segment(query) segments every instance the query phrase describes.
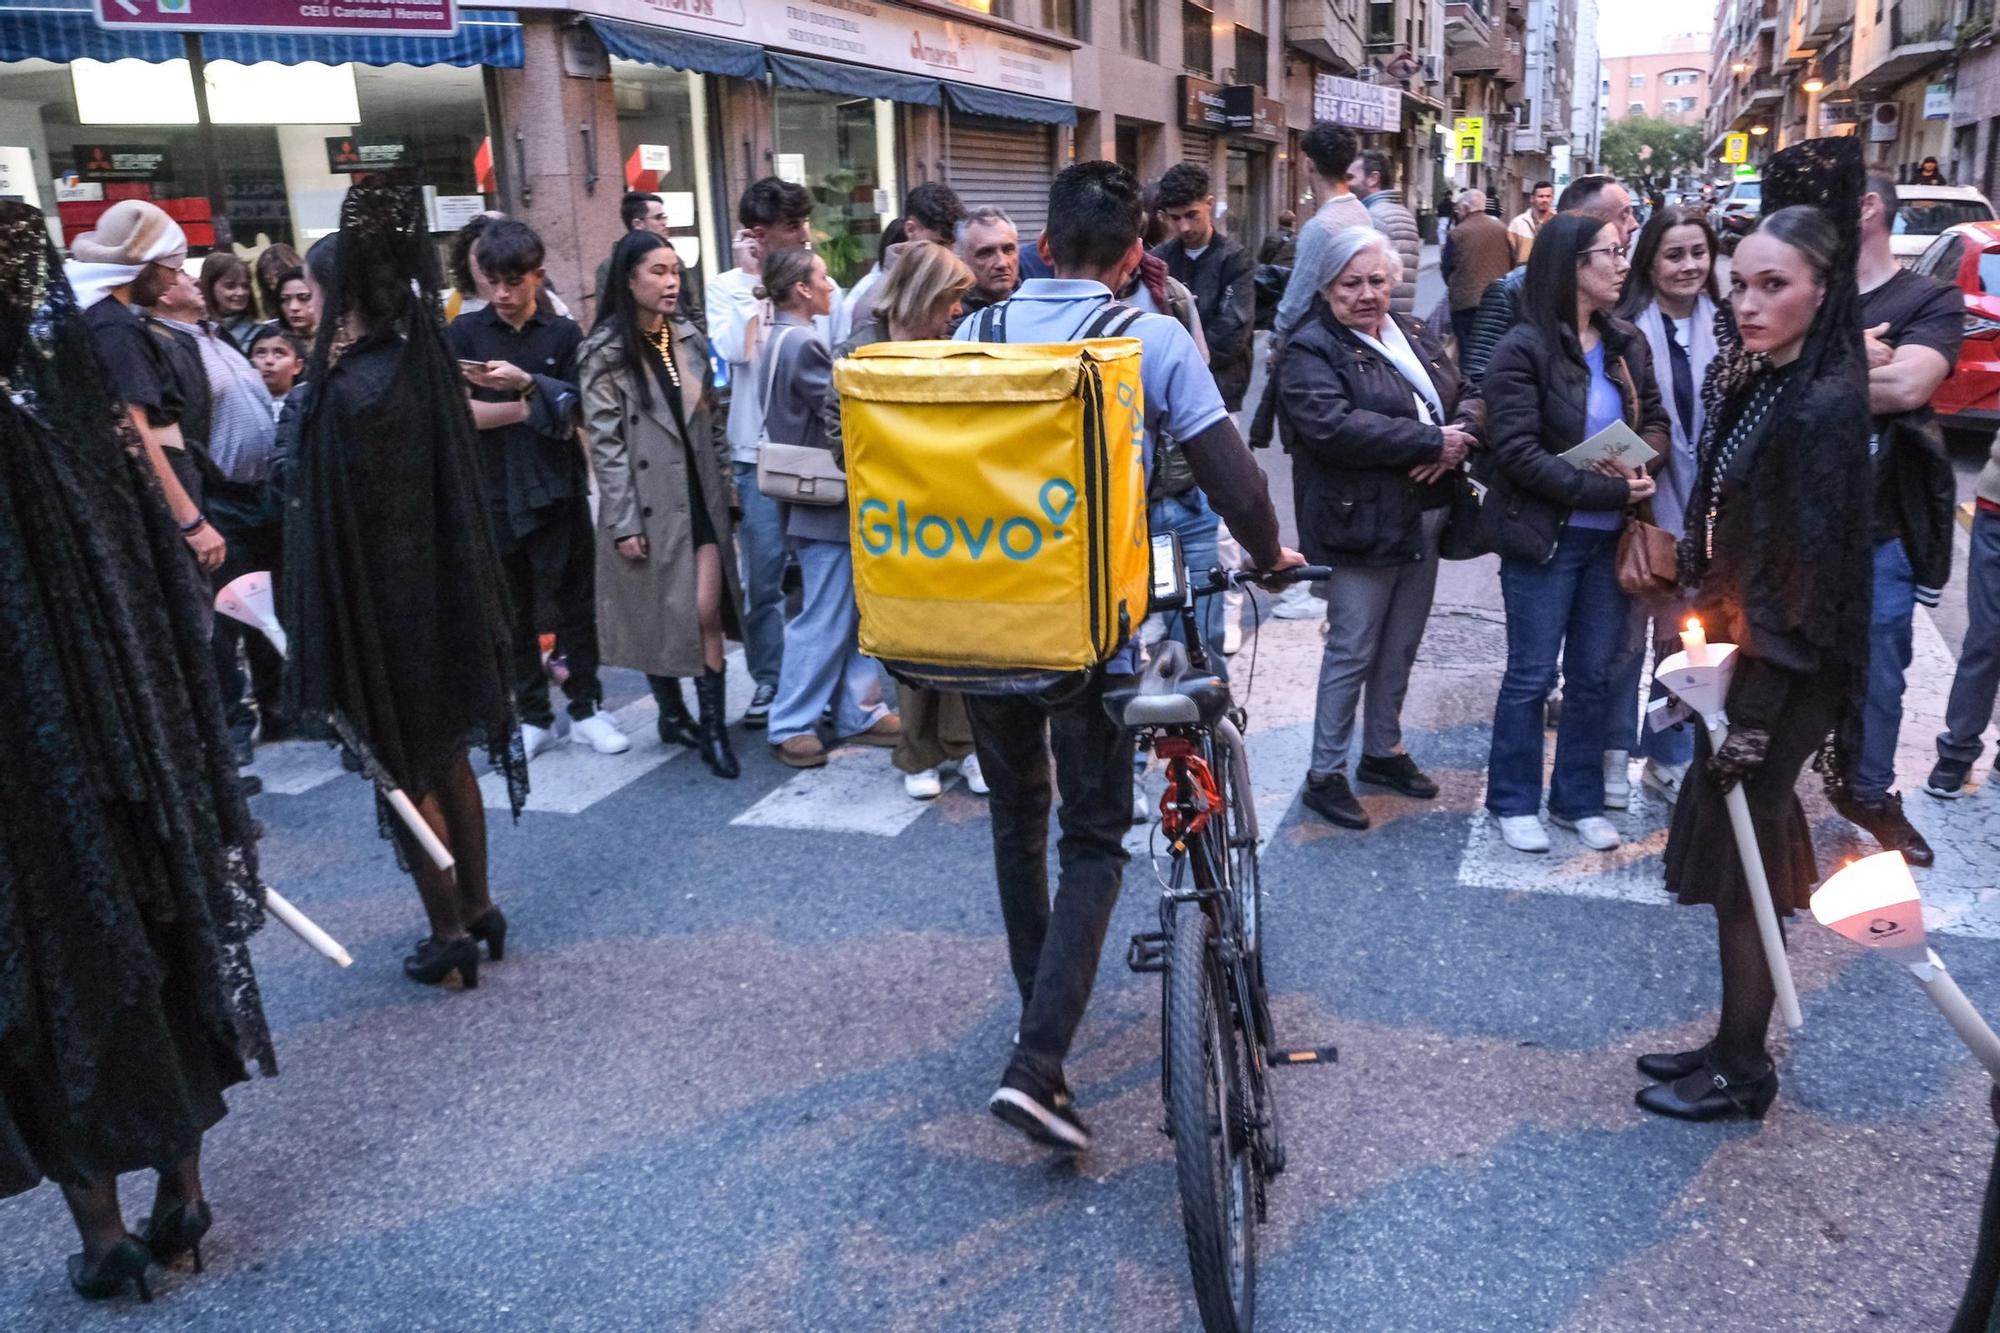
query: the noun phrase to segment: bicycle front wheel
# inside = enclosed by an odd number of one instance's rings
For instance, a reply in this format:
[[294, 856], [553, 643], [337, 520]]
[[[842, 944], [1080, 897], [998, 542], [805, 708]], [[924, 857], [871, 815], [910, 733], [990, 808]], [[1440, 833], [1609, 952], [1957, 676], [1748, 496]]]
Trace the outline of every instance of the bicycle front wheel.
[[1173, 939], [1167, 961], [1169, 1104], [1184, 1225], [1197, 1304], [1207, 1333], [1249, 1333], [1253, 1322], [1255, 1259], [1255, 1179], [1238, 1034], [1231, 1021], [1231, 988], [1209, 938], [1210, 918], [1193, 903], [1182, 903], [1174, 915]]

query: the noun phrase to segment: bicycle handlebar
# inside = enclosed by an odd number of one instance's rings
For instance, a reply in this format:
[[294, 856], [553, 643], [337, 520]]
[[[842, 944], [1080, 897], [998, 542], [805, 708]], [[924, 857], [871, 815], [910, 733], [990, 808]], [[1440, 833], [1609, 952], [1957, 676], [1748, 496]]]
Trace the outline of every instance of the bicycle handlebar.
[[1260, 586], [1285, 585], [1323, 580], [1330, 577], [1333, 571], [1329, 566], [1302, 565], [1275, 572], [1252, 569], [1228, 569], [1217, 567], [1208, 570], [1206, 584], [1191, 587], [1190, 591], [1193, 596], [1212, 595], [1232, 589], [1251, 585]]

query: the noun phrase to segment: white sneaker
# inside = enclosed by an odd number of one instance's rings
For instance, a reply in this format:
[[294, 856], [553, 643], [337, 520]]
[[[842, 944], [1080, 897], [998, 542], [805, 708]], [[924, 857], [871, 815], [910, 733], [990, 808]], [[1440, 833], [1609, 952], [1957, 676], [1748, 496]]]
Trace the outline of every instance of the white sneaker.
[[1550, 816], [1558, 826], [1574, 830], [1579, 839], [1587, 848], [1597, 851], [1607, 851], [1615, 849], [1622, 845], [1622, 837], [1616, 827], [1607, 819], [1601, 816], [1591, 816], [1572, 821], [1558, 816]]
[[573, 744], [587, 745], [598, 753], [607, 755], [625, 753], [630, 747], [629, 738], [620, 730], [609, 714], [600, 709], [587, 718], [572, 721], [569, 738]]
[[1243, 634], [1240, 622], [1233, 620], [1225, 621], [1222, 652], [1226, 656], [1234, 656], [1241, 650]]
[[1628, 751], [1606, 751], [1603, 755], [1604, 804], [1608, 809], [1623, 810], [1629, 808], [1632, 791], [1629, 766], [1630, 756]]
[[984, 777], [976, 752], [966, 754], [959, 764], [959, 772], [969, 791], [977, 795], [986, 795], [990, 793], [990, 787]]
[[1690, 764], [1662, 764], [1648, 759], [1642, 774], [1642, 785], [1653, 790], [1665, 798], [1670, 804], [1676, 801], [1689, 770]]
[[1503, 839], [1509, 847], [1517, 851], [1539, 853], [1547, 852], [1550, 848], [1550, 843], [1546, 830], [1537, 815], [1497, 817]]
[[906, 794], [914, 800], [930, 800], [940, 796], [943, 788], [939, 769], [931, 768], [918, 773], [904, 775], [903, 782]]
[[1324, 618], [1326, 612], [1325, 603], [1311, 592], [1309, 584], [1293, 584], [1277, 597], [1271, 613], [1275, 618], [1285, 620], [1308, 620]]
[[523, 722], [521, 726], [521, 736], [524, 753], [524, 759], [531, 760], [538, 754], [551, 748], [558, 743], [559, 738], [553, 728], [544, 728]]

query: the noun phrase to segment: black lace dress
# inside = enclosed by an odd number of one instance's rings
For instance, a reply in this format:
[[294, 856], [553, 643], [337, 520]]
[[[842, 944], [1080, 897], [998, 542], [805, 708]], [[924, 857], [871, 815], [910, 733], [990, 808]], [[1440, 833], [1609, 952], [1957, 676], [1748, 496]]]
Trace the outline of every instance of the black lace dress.
[[117, 403], [47, 241], [40, 213], [0, 202], [0, 748], [8, 757], [0, 767], [0, 1196], [23, 1192], [42, 1179], [98, 1184], [123, 1171], [164, 1167], [189, 1153], [226, 1111], [221, 1092], [255, 1067], [276, 1068], [246, 943], [262, 919], [251, 819], [241, 797], [213, 679], [204, 611], [209, 594]]

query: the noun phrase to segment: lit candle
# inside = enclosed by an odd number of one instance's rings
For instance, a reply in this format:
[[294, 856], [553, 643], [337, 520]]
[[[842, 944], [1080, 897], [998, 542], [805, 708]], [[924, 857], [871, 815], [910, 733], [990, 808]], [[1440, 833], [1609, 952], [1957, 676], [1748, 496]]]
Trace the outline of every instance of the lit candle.
[[1682, 644], [1690, 666], [1708, 666], [1710, 662], [1707, 643], [1703, 626], [1698, 617], [1690, 616], [1684, 626], [1682, 634]]

